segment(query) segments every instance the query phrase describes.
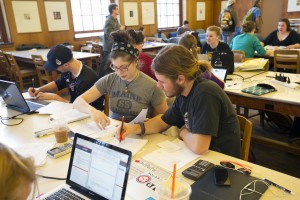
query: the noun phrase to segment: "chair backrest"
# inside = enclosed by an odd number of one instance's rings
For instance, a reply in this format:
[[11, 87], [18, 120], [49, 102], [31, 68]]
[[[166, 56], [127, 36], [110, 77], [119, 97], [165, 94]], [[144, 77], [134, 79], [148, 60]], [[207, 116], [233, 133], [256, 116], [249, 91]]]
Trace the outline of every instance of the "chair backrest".
[[145, 41], [154, 42], [160, 42], [161, 43], [162, 42], [162, 38], [152, 37], [145, 37]]
[[86, 52], [91, 53], [92, 51], [92, 47], [93, 49], [92, 45], [85, 45], [87, 46], [82, 46], [81, 48], [81, 52]]
[[1, 49], [0, 51], [0, 67], [4, 72], [9, 80], [13, 80], [13, 76], [12, 71], [5, 55], [3, 51]]
[[169, 43], [173, 43], [178, 44], [180, 39], [182, 38], [180, 37], [171, 37], [173, 38], [169, 38]]
[[232, 51], [234, 55], [234, 62], [244, 62], [245, 58], [245, 52], [241, 50], [232, 50]]
[[248, 161], [248, 158], [250, 149], [250, 145], [252, 133], [252, 128], [253, 126], [251, 121], [250, 121], [246, 118], [240, 115], [238, 115], [239, 125], [240, 123], [240, 129], [243, 133], [242, 136], [242, 142], [241, 155], [241, 159]]
[[19, 67], [13, 55], [11, 54], [13, 53], [7, 52], [5, 54], [8, 62], [10, 66], [10, 68], [12, 71], [13, 76], [21, 76], [21, 72]]
[[287, 69], [295, 71], [295, 73], [300, 74], [300, 51], [296, 50], [275, 50], [274, 53], [274, 71], [276, 72], [278, 68], [285, 69]]
[[54, 80], [53, 79], [50, 73], [44, 69], [44, 61], [41, 55], [30, 55], [32, 56], [32, 60], [36, 68], [39, 80], [39, 82], [40, 86], [44, 85], [44, 80], [47, 83], [49, 83]]

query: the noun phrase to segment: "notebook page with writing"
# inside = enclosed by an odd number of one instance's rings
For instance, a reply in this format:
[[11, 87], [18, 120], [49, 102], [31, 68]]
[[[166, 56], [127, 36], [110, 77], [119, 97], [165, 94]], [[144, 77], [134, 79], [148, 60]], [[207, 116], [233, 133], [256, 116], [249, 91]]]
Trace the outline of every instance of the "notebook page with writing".
[[128, 138], [128, 137], [121, 141], [120, 143], [119, 140], [116, 138], [114, 137], [105, 141], [106, 142], [108, 143], [119, 147], [130, 151], [132, 152], [132, 156], [133, 156], [138, 152], [147, 144], [148, 140], [144, 139]]

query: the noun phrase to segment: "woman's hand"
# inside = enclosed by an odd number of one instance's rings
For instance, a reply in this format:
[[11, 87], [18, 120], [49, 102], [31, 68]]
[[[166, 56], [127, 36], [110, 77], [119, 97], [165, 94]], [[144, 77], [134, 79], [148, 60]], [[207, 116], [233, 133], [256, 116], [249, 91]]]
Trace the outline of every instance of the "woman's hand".
[[98, 110], [93, 108], [90, 112], [90, 115], [92, 119], [101, 130], [106, 129], [104, 128], [110, 124], [110, 119], [102, 112]]
[[38, 93], [40, 92], [38, 88], [36, 88], [30, 87], [28, 90], [29, 95], [32, 97], [37, 97]]

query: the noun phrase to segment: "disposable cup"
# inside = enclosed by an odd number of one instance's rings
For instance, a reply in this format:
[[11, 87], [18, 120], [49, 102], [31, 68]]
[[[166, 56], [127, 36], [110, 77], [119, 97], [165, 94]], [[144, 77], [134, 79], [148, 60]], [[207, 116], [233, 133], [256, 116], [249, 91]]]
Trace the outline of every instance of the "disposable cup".
[[68, 141], [68, 128], [66, 120], [62, 118], [57, 118], [59, 119], [50, 119], [52, 127], [56, 140], [57, 143], [63, 143]]
[[158, 197], [159, 200], [189, 200], [191, 193], [191, 186], [186, 182], [181, 179], [177, 178], [176, 177], [174, 191], [174, 197], [172, 194], [172, 178], [169, 179], [165, 180], [164, 180], [159, 184], [156, 190]]

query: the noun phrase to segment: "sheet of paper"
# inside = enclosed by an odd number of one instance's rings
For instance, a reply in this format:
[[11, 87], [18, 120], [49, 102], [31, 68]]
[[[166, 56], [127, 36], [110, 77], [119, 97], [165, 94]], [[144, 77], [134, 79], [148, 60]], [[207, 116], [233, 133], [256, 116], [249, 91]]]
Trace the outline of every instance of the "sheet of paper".
[[148, 109], [142, 109], [138, 116], [130, 122], [128, 123], [131, 124], [132, 124], [140, 122], [144, 122], [147, 116]]
[[132, 156], [133, 156], [137, 153], [145, 146], [148, 141], [149, 140], [144, 139], [128, 138], [128, 137], [124, 139], [121, 143], [116, 137], [114, 137], [110, 139], [105, 141], [106, 142], [124, 149], [126, 149], [132, 152]]
[[165, 141], [157, 144], [157, 145], [162, 148], [169, 152], [174, 152], [181, 149], [181, 147], [172, 142], [168, 140]]
[[62, 112], [58, 114], [58, 113], [52, 115], [49, 117], [56, 119], [56, 118], [60, 118], [62, 117], [66, 119], [68, 123], [69, 123], [81, 120], [89, 117], [89, 114], [83, 113], [75, 109], [69, 109], [71, 110], [67, 110]]
[[60, 102], [58, 101], [54, 101], [43, 107], [38, 109], [39, 114], [58, 114], [63, 112], [61, 111], [65, 111], [73, 109], [73, 104], [69, 103]]
[[236, 90], [241, 88], [242, 82], [240, 81], [227, 81], [225, 84], [225, 88], [228, 89]]
[[173, 142], [177, 145], [181, 147], [181, 149], [177, 151], [173, 152], [169, 152], [162, 148], [156, 150], [150, 153], [143, 157], [146, 161], [153, 163], [163, 169], [167, 170], [168, 172], [172, 172], [174, 163], [178, 164], [177, 165], [177, 169], [181, 168], [188, 163], [200, 157], [200, 156], [192, 152], [184, 143], [184, 142], [177, 139], [176, 138]]
[[36, 168], [45, 164], [47, 155], [47, 151], [53, 147], [55, 143], [53, 142], [46, 142], [44, 143], [33, 143], [23, 144], [19, 146], [16, 148], [15, 149], [16, 152], [25, 157], [26, 157], [30, 156], [34, 158]]

